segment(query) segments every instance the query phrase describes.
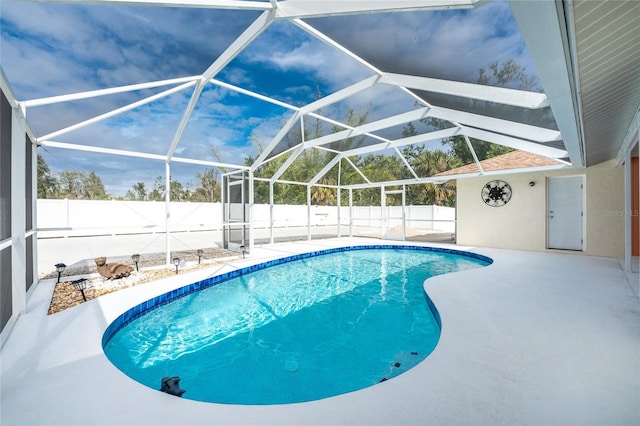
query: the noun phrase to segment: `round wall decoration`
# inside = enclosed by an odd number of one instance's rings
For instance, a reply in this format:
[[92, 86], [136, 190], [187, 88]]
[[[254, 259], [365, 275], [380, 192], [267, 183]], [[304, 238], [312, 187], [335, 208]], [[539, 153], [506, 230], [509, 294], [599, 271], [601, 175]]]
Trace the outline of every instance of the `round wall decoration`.
[[499, 207], [508, 203], [512, 195], [512, 191], [509, 184], [500, 180], [493, 180], [483, 186], [481, 192], [481, 197], [486, 204], [493, 207]]

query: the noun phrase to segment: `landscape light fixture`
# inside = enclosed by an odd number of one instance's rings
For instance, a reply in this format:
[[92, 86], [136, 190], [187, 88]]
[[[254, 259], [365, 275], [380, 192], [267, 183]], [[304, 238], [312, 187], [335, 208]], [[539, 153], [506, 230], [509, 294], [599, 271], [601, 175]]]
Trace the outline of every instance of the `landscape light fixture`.
[[77, 280], [72, 281], [72, 283], [75, 289], [81, 292], [84, 301], [86, 302], [87, 300], [84, 291], [86, 288], [86, 278], [82, 278]]
[[59, 263], [55, 265], [57, 273], [58, 273], [58, 278], [57, 283], [60, 283], [61, 274], [63, 273], [66, 267], [67, 266], [63, 263]]
[[138, 265], [138, 263], [140, 259], [140, 254], [135, 254], [131, 256], [132, 261], [135, 263], [136, 268], [136, 272], [140, 271], [139, 270]]
[[203, 256], [204, 252], [204, 250], [202, 249], [198, 249], [197, 252], [198, 260], [198, 264], [202, 263], [201, 262], [201, 257]]
[[178, 274], [178, 267], [180, 263], [180, 258], [176, 257], [172, 259], [172, 261], [175, 266], [176, 270], [176, 274]]
[[246, 254], [245, 246], [243, 245], [241, 245], [240, 248], [242, 251], [243, 259], [245, 259], [245, 252]]

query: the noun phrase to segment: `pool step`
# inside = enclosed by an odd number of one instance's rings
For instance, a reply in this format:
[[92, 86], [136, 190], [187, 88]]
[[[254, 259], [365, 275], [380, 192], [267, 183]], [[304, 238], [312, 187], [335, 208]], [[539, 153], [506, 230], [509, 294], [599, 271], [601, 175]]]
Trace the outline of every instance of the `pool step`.
[[383, 382], [399, 375], [412, 368], [420, 362], [423, 358], [419, 356], [419, 352], [412, 351], [410, 352], [401, 352], [396, 355], [389, 368], [386, 374], [384, 374], [380, 382]]

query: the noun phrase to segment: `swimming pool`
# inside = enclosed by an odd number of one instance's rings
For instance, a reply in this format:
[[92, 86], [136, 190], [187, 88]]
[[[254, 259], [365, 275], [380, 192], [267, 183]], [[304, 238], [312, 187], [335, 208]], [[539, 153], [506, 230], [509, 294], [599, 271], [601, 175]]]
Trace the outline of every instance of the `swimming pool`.
[[239, 404], [276, 404], [309, 401], [358, 390], [392, 378], [408, 370], [424, 359], [436, 346], [440, 333], [439, 316], [423, 289], [423, 281], [430, 276], [480, 267], [492, 262], [486, 257], [461, 251], [411, 246], [357, 246], [303, 254], [261, 264], [189, 285], [143, 303], [124, 313], [109, 326], [103, 337], [103, 346], [108, 359], [128, 376], [152, 388], [159, 389], [162, 377], [179, 376], [181, 387], [187, 390], [183, 397], [202, 401]]

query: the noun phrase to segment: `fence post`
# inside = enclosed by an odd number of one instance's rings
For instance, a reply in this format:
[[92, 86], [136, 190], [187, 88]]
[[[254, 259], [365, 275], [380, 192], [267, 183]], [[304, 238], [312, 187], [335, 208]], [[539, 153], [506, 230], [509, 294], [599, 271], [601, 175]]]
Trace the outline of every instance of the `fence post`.
[[117, 232], [116, 231], [116, 226], [118, 222], [117, 220], [116, 203], [116, 199], [112, 198], [111, 200], [112, 202], [111, 204], [112, 208], [112, 214], [113, 222], [111, 227], [112, 231], [112, 236], [115, 236]]
[[65, 203], [66, 222], [65, 231], [65, 238], [69, 238], [70, 220], [70, 205], [69, 200], [70, 199], [66, 198], [64, 199]]

